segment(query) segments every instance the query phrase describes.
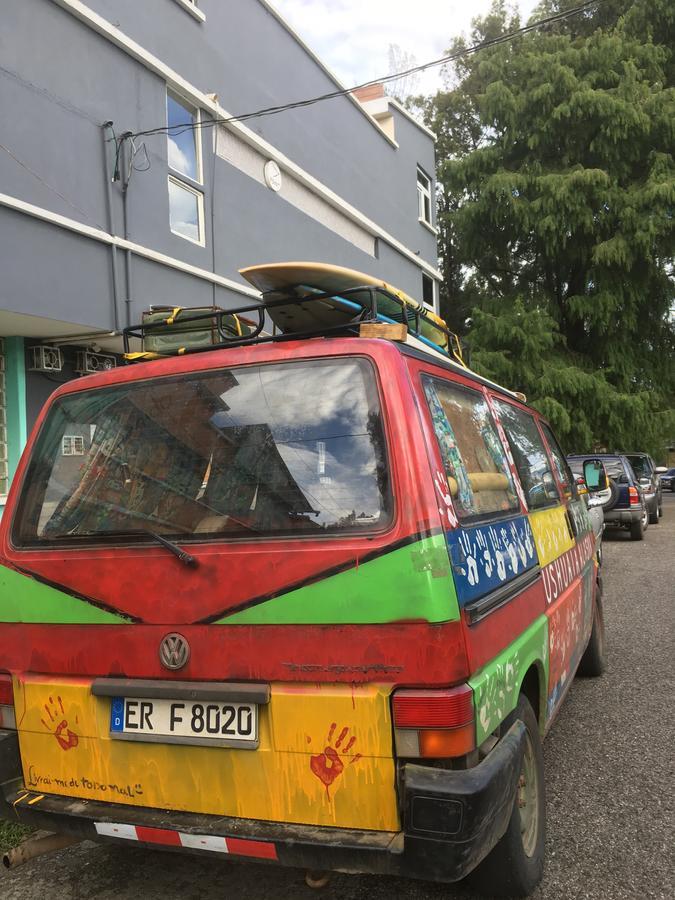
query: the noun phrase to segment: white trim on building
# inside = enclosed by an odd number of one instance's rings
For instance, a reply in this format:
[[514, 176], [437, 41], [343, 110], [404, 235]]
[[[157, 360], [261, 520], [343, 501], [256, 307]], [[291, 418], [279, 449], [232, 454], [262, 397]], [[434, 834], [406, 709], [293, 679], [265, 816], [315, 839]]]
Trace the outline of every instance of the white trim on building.
[[[167, 86], [219, 119], [228, 119], [230, 115], [213, 97], [201, 91], [111, 23], [92, 10], [79, 0], [52, 0], [76, 18], [165, 80]], [[355, 222], [385, 242], [403, 256], [436, 279], [442, 279], [442, 274], [435, 266], [423, 259], [301, 167], [272, 145], [242, 123], [234, 121], [225, 123], [224, 127], [235, 132], [246, 142], [277, 163], [281, 169], [291, 173], [296, 179]]]

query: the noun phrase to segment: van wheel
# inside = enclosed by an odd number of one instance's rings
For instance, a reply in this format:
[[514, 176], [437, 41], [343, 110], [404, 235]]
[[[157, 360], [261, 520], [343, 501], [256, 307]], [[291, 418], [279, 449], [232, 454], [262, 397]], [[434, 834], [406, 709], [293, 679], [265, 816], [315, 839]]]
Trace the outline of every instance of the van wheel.
[[490, 853], [468, 878], [470, 885], [484, 896], [495, 897], [527, 897], [541, 880], [544, 868], [546, 820], [544, 772], [542, 745], [537, 721], [529, 701], [521, 693], [513, 718], [522, 720], [526, 727], [525, 746], [514, 806], [506, 832]]
[[602, 602], [602, 581], [598, 578], [596, 594], [593, 610], [593, 621], [591, 634], [588, 644], [579, 664], [578, 675], [589, 677], [597, 677], [603, 674], [605, 667], [605, 639], [604, 618]]
[[654, 511], [649, 513], [649, 524], [659, 524], [659, 520], [661, 515], [661, 510], [659, 509], [658, 500], [654, 506]]
[[643, 540], [647, 517], [646, 512], [642, 515], [641, 519], [633, 522], [630, 527], [630, 536], [632, 541], [639, 541]]

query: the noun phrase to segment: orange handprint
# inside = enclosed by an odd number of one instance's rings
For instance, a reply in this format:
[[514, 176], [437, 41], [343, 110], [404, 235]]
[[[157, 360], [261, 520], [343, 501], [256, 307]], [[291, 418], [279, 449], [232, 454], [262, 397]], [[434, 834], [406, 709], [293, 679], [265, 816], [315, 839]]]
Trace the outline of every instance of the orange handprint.
[[[343, 727], [333, 745], [332, 741], [336, 730], [336, 723], [332, 723], [329, 730], [324, 752], [310, 757], [310, 768], [313, 774], [325, 785], [327, 794], [330, 798], [329, 788], [345, 769], [345, 763], [338, 752], [341, 748], [342, 755], [346, 756], [356, 742], [356, 736], [349, 737], [349, 727]], [[350, 765], [360, 760], [361, 755], [357, 753], [349, 761]], [[346, 739], [346, 744], [342, 747]]]
[[52, 697], [49, 697], [49, 703], [43, 706], [49, 719], [49, 725], [43, 718], [41, 721], [44, 727], [51, 733], [53, 733], [59, 745], [64, 751], [78, 746], [79, 740], [78, 735], [69, 728], [68, 721], [65, 717], [65, 713], [61, 697], [57, 695], [58, 708]]

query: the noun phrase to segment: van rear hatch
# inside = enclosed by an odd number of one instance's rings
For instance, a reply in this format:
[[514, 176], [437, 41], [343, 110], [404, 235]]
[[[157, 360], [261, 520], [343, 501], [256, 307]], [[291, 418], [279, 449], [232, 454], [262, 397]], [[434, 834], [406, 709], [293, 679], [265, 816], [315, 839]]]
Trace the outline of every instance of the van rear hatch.
[[[425, 511], [435, 504], [431, 482], [413, 491], [409, 460], [418, 456], [402, 409], [399, 421], [388, 424], [375, 364], [364, 356], [273, 361], [287, 351], [274, 348], [271, 361], [229, 368], [213, 363], [211, 370], [140, 379], [116, 375], [110, 385], [60, 392], [43, 421], [26, 467], [10, 538], [3, 524], [5, 568], [0, 569], [0, 605], [5, 621], [15, 622], [33, 651], [15, 655], [14, 696], [25, 785], [35, 791], [132, 805], [284, 822], [391, 831], [399, 829], [390, 695], [394, 684], [463, 678], [467, 671], [444, 535], [430, 527]], [[393, 426], [405, 466], [393, 465], [386, 435]], [[399, 406], [405, 385], [400, 373], [391, 375]], [[397, 515], [394, 497], [407, 497]]]

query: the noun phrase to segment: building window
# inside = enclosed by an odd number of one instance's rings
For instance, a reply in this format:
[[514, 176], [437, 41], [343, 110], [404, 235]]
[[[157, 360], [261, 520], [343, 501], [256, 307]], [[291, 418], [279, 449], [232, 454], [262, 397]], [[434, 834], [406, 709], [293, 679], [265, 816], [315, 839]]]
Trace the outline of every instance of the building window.
[[419, 220], [429, 225], [432, 224], [431, 184], [431, 179], [418, 167], [417, 172], [418, 213]]
[[422, 297], [423, 303], [435, 309], [434, 299], [435, 301], [434, 292], [434, 280], [429, 276], [425, 274], [422, 274]]
[[170, 219], [170, 227], [172, 232], [200, 245], [204, 244], [204, 231], [203, 194], [193, 189], [172, 176], [168, 177]]
[[200, 119], [200, 111], [167, 90], [167, 142], [168, 163], [171, 173], [168, 178], [170, 225], [172, 232], [196, 243], [204, 245], [204, 237], [203, 192], [194, 188], [203, 184]]
[[79, 435], [64, 435], [62, 438], [62, 456], [80, 456], [84, 455], [84, 438]]

